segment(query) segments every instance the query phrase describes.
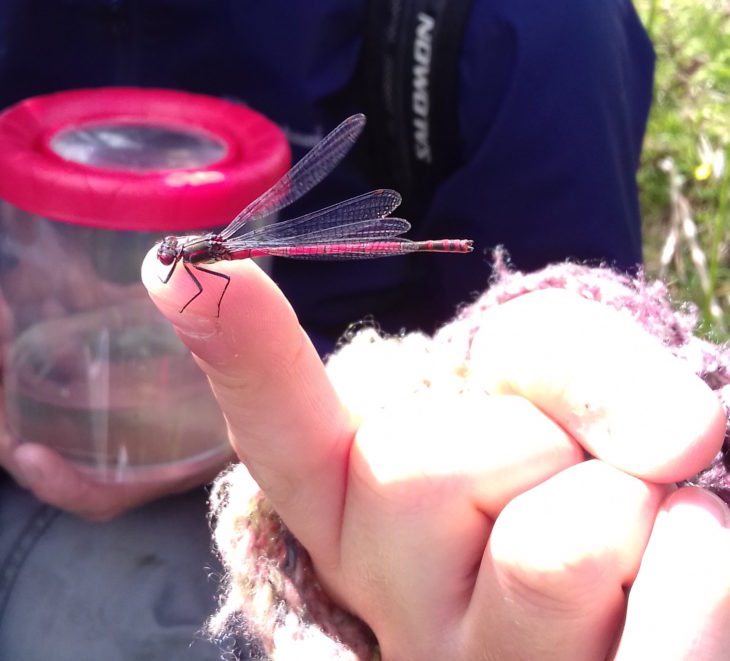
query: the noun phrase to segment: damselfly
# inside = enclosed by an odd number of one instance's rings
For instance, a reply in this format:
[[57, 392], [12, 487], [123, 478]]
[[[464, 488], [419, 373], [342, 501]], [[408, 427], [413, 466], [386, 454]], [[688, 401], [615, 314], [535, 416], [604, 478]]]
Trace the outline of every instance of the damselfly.
[[269, 256], [324, 260], [340, 260], [370, 258], [420, 252], [467, 253], [473, 251], [473, 241], [463, 239], [449, 239], [414, 241], [399, 236], [411, 229], [407, 220], [388, 216], [401, 203], [401, 196], [394, 190], [383, 189], [375, 190], [299, 217], [240, 232], [245, 226], [261, 220], [292, 204], [325, 178], [351, 149], [365, 126], [365, 115], [359, 114], [347, 119], [321, 140], [274, 185], [250, 204], [222, 231], [202, 235], [168, 236], [158, 245], [157, 258], [164, 265], [171, 267], [162, 282], [169, 282], [177, 265], [181, 263], [199, 290], [182, 308], [181, 313], [202, 293], [203, 288], [193, 269], [225, 279], [226, 283], [218, 301], [218, 313], [231, 276], [203, 267], [217, 261]]

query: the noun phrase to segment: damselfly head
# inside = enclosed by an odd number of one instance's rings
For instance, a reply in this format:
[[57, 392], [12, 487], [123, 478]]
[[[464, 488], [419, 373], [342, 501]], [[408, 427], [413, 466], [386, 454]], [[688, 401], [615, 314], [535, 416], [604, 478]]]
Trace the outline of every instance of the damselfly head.
[[159, 244], [157, 252], [157, 257], [160, 263], [167, 266], [172, 264], [179, 258], [180, 250], [178, 243], [178, 238], [175, 236], [168, 236], [163, 239], [163, 241]]

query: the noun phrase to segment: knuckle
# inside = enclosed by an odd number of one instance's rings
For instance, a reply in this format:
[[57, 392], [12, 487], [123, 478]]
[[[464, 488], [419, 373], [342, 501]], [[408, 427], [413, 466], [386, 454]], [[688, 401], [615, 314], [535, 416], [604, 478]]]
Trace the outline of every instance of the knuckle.
[[368, 417], [361, 425], [355, 437], [350, 460], [350, 471], [354, 488], [382, 504], [386, 502], [391, 510], [405, 511], [422, 510], [438, 502], [442, 503], [461, 488], [461, 480], [444, 467], [448, 465], [448, 444], [432, 425], [419, 418], [418, 412], [420, 408], [411, 402], [403, 407], [381, 411]]
[[552, 527], [536, 520], [535, 515], [526, 508], [515, 508], [512, 501], [505, 509], [495, 523], [490, 540], [490, 548], [495, 567], [504, 590], [522, 601], [538, 607], [554, 610], [571, 609], [595, 599], [599, 599], [621, 584], [616, 572], [612, 557], [595, 549], [588, 549], [580, 538], [581, 531], [565, 535], [563, 526]]
[[605, 574], [601, 563], [593, 558], [585, 558], [578, 562], [524, 553], [522, 557], [513, 558], [506, 562], [502, 561], [498, 564], [501, 583], [505, 592], [521, 602], [529, 604], [533, 607], [553, 612], [572, 611], [583, 606], [587, 603], [599, 599], [606, 593]]

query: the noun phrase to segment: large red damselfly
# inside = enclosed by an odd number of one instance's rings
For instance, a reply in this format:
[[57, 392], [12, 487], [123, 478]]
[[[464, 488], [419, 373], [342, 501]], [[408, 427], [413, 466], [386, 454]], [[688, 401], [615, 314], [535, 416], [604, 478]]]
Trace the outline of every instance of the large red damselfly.
[[171, 267], [162, 282], [169, 282], [177, 265], [181, 263], [199, 290], [182, 308], [181, 313], [202, 293], [203, 288], [193, 269], [225, 279], [226, 283], [218, 301], [218, 311], [230, 281], [230, 276], [203, 267], [217, 261], [269, 256], [324, 260], [363, 259], [419, 252], [467, 253], [473, 251], [473, 241], [463, 239], [448, 239], [413, 241], [400, 236], [410, 229], [409, 221], [388, 216], [401, 203], [401, 196], [394, 190], [378, 189], [296, 218], [266, 225], [240, 233], [245, 226], [268, 217], [299, 199], [327, 176], [351, 149], [365, 126], [365, 115], [359, 114], [347, 119], [321, 140], [274, 185], [250, 204], [222, 231], [190, 236], [168, 236], [158, 245], [157, 258], [164, 265]]

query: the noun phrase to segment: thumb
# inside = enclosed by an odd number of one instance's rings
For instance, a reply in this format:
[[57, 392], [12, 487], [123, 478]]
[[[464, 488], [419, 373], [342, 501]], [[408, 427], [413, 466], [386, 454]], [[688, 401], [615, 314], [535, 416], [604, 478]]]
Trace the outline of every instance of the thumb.
[[[169, 282], [163, 282], [169, 268], [159, 264], [153, 249], [143, 262], [142, 277], [154, 303], [172, 324], [207, 376], [227, 421], [232, 446], [289, 527], [312, 553], [335, 549], [344, 497], [347, 458], [355, 426], [333, 390], [318, 354], [299, 323], [293, 309], [276, 285], [250, 260], [220, 262], [201, 269], [179, 262]], [[203, 291], [183, 312], [179, 312], [199, 290], [196, 279]], [[219, 300], [228, 282], [223, 300]]]

